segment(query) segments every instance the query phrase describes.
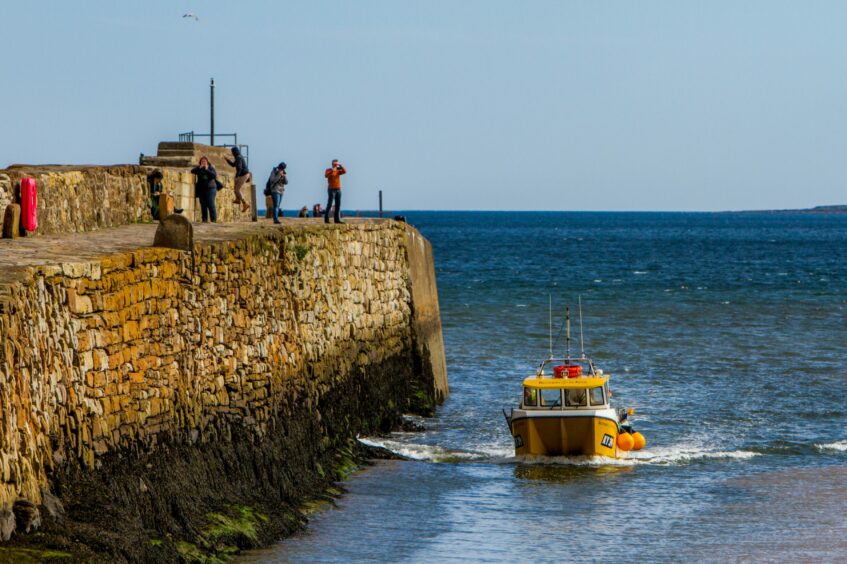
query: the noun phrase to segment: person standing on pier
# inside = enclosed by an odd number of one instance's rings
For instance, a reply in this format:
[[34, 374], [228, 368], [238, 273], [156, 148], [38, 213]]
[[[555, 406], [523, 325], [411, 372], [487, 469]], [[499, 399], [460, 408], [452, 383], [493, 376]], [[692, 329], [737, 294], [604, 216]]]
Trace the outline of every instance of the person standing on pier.
[[280, 162], [272, 171], [266, 184], [266, 193], [269, 192], [272, 198], [273, 214], [273, 220], [275, 224], [281, 223], [279, 220], [280, 208], [286, 185], [289, 183], [286, 174], [286, 162]]
[[239, 147], [232, 147], [230, 150], [235, 160], [225, 159], [229, 165], [235, 167], [235, 197], [234, 204], [241, 204], [242, 212], [246, 211], [250, 206], [245, 199], [242, 193], [242, 188], [250, 179], [250, 173], [247, 166], [246, 161], [240, 152]]
[[217, 175], [214, 166], [210, 164], [208, 158], [204, 156], [200, 160], [198, 166], [193, 168], [191, 171], [195, 176], [195, 196], [199, 198], [202, 212], [202, 222], [206, 223], [210, 219], [213, 224], [217, 220], [216, 205], [215, 201], [217, 193]]
[[331, 164], [330, 168], [326, 169], [325, 174], [328, 184], [328, 203], [324, 215], [324, 219], [325, 223], [329, 223], [329, 218], [330, 210], [334, 209], [334, 220], [336, 224], [340, 223], [344, 223], [340, 218], [341, 192], [341, 183], [340, 176], [347, 173], [345, 167], [339, 163], [338, 159], [334, 159]]
[[160, 170], [156, 169], [147, 177], [150, 194], [149, 206], [153, 220], [160, 220], [159, 209], [159, 202], [161, 194], [164, 192], [163, 183], [163, 174]]

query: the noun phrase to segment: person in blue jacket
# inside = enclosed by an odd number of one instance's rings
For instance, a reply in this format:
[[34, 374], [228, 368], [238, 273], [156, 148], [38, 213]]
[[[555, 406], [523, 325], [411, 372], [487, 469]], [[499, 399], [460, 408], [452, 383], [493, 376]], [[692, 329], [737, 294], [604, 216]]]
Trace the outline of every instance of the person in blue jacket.
[[275, 224], [280, 224], [279, 218], [282, 199], [285, 191], [285, 187], [288, 183], [286, 172], [286, 162], [280, 162], [272, 171], [266, 183], [265, 194], [272, 196], [272, 201], [273, 211], [272, 209], [273, 220]]

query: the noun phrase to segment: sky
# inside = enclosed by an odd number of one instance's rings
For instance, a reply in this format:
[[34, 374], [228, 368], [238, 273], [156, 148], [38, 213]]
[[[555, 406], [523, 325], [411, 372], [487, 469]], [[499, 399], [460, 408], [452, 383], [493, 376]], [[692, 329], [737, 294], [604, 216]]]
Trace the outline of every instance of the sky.
[[[154, 154], [159, 140], [175, 140], [181, 131], [209, 132], [209, 78], [216, 81], [216, 133], [237, 132], [239, 141], [250, 145], [250, 166], [261, 186], [275, 163], [287, 161], [290, 181], [283, 204], [290, 209], [325, 200], [324, 169], [334, 157], [345, 163], [344, 209], [375, 209], [380, 188], [388, 210], [518, 210], [707, 211], [806, 207], [847, 203], [847, 112], [847, 2], [711, 1], [612, 1], [598, 2], [487, 0], [223, 1], [207, 0], [84, 1], [0, 0], [0, 48], [0, 168], [13, 163], [136, 164], [139, 153]], [[181, 15], [193, 11], [199, 22]]]

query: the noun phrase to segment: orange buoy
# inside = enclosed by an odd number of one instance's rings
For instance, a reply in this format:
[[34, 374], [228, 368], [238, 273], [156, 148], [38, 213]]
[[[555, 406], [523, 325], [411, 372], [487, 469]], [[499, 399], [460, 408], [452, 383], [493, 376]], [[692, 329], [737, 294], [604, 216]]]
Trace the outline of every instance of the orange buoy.
[[626, 432], [624, 432], [618, 435], [616, 443], [618, 448], [623, 451], [630, 451], [633, 447], [634, 443], [633, 436]]
[[561, 365], [557, 366], [553, 366], [553, 372], [554, 378], [563, 378], [563, 374], [567, 371], [568, 367], [567, 365]]
[[573, 378], [581, 376], [583, 372], [582, 366], [578, 365], [573, 366], [567, 366], [567, 370], [568, 378]]
[[639, 432], [635, 432], [632, 434], [633, 444], [632, 450], [641, 450], [646, 444], [646, 440], [644, 436]]

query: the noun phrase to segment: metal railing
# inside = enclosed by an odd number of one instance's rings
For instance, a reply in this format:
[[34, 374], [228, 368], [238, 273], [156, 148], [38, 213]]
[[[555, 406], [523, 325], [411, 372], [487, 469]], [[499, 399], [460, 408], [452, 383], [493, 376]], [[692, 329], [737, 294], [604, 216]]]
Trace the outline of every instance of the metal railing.
[[[243, 144], [238, 144], [237, 137], [237, 133], [215, 133], [215, 138], [223, 137], [232, 139], [232, 143], [218, 143], [213, 146], [228, 147], [238, 147], [247, 162], [249, 167], [249, 145]], [[196, 133], [193, 131], [182, 133], [180, 133], [178, 137], [180, 142], [194, 143], [196, 138], [211, 138], [211, 135], [207, 133]]]
[[[194, 142], [195, 138], [211, 138], [211, 134], [205, 133], [196, 133], [193, 131], [182, 133], [179, 134], [179, 142]], [[227, 137], [232, 138], [232, 144], [219, 144], [219, 146], [237, 146], [237, 133], [215, 133], [215, 138], [220, 137]]]

